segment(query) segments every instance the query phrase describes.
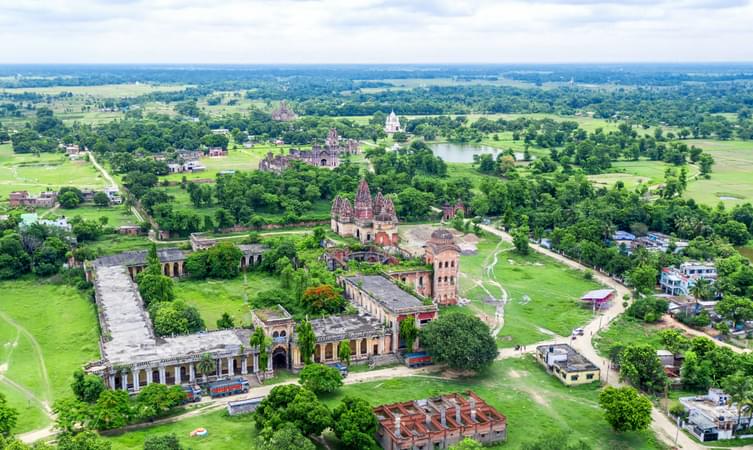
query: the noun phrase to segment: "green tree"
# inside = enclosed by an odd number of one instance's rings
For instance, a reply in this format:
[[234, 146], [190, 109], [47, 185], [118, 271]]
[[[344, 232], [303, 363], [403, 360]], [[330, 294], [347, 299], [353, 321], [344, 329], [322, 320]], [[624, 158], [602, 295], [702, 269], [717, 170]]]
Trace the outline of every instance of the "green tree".
[[590, 450], [591, 448], [587, 443], [581, 440], [571, 442], [571, 435], [573, 434], [563, 431], [558, 431], [554, 433], [547, 433], [540, 438], [534, 441], [523, 443], [521, 450]]
[[680, 373], [683, 386], [688, 389], [699, 391], [706, 391], [712, 384], [713, 371], [710, 360], [700, 360], [695, 352], [689, 350], [684, 353], [684, 358]]
[[167, 302], [173, 301], [175, 297], [173, 280], [168, 277], [161, 274], [155, 274], [145, 271], [137, 274], [137, 282], [140, 294], [145, 304], [148, 306], [154, 303]]
[[443, 363], [454, 369], [479, 371], [487, 367], [493, 362], [497, 355], [497, 348], [496, 343], [490, 332], [488, 326], [477, 317], [460, 313], [448, 313], [422, 327], [420, 335], [422, 344], [432, 356], [436, 362]]
[[350, 366], [351, 351], [350, 344], [350, 340], [344, 339], [339, 343], [338, 348], [338, 357], [340, 361], [344, 363], [348, 366]]
[[123, 390], [105, 390], [100, 396], [95, 405], [93, 411], [93, 426], [99, 430], [104, 430], [118, 428], [124, 426], [130, 421], [132, 414], [131, 403], [127, 392]]
[[257, 327], [254, 332], [250, 338], [250, 346], [259, 348], [259, 362], [262, 375], [266, 370], [269, 360], [269, 348], [271, 345], [271, 340], [265, 335], [264, 331], [261, 327]]
[[141, 389], [136, 399], [135, 412], [137, 417], [146, 420], [150, 420], [161, 416], [185, 401], [186, 397], [185, 391], [179, 386], [169, 386], [158, 383], [153, 383]]
[[315, 350], [316, 342], [316, 337], [312, 326], [307, 317], [296, 326], [296, 333], [298, 341], [298, 347], [304, 362], [304, 364], [311, 364], [312, 360], [312, 356]]
[[66, 209], [72, 209], [78, 207], [80, 203], [80, 198], [73, 192], [69, 191], [64, 193], [58, 197], [58, 201], [60, 204], [60, 206]]
[[643, 264], [634, 268], [627, 273], [627, 283], [640, 293], [652, 293], [656, 286], [658, 273], [655, 267], [647, 264]]
[[10, 436], [11, 432], [16, 425], [18, 416], [18, 412], [8, 404], [7, 400], [4, 394], [0, 393], [0, 437], [5, 437]]
[[745, 298], [728, 295], [716, 304], [715, 309], [721, 316], [737, 325], [749, 320], [753, 319], [753, 301], [749, 299]]
[[243, 255], [239, 248], [233, 244], [225, 242], [217, 245], [207, 250], [208, 256], [207, 262], [208, 266], [208, 275], [214, 278], [228, 279], [235, 278], [240, 272], [240, 260]]
[[216, 362], [212, 355], [208, 353], [203, 353], [200, 358], [197, 364], [196, 368], [202, 375], [204, 383], [208, 382], [207, 381], [207, 375], [216, 372]]
[[88, 403], [92, 403], [96, 402], [100, 395], [105, 389], [104, 383], [100, 377], [92, 374], [85, 374], [83, 370], [79, 369], [73, 373], [73, 381], [71, 385], [71, 389], [78, 400]]
[[620, 354], [620, 377], [628, 381], [634, 386], [646, 392], [653, 393], [662, 391], [667, 383], [668, 380], [660, 360], [654, 348], [646, 344], [630, 344], [625, 347]]
[[377, 432], [378, 422], [369, 403], [362, 399], [345, 396], [342, 401], [334, 410], [332, 415], [333, 419], [335, 435], [339, 438], [344, 448], [356, 450], [372, 448], [376, 444], [373, 437]]
[[522, 255], [526, 255], [530, 252], [529, 243], [529, 235], [530, 233], [528, 225], [521, 225], [512, 231], [513, 243], [517, 252]]
[[110, 205], [110, 200], [108, 196], [104, 192], [100, 191], [94, 194], [93, 199], [94, 204], [99, 207], [106, 207]]
[[259, 450], [316, 450], [315, 445], [307, 438], [293, 425], [289, 423], [285, 423], [279, 429], [275, 430], [271, 428], [266, 428], [261, 432], [260, 437], [261, 442], [255, 447]]
[[73, 432], [78, 429], [88, 427], [92, 420], [92, 405], [81, 401], [75, 398], [66, 398], [55, 401], [52, 409], [55, 414], [56, 423], [55, 427], [64, 432]]
[[635, 431], [641, 431], [647, 429], [651, 422], [651, 411], [652, 407], [651, 402], [648, 398], [642, 395], [635, 389], [631, 387], [614, 388], [616, 387], [609, 386], [603, 389], [599, 395], [599, 404], [604, 411], [606, 420], [616, 432]]
[[323, 430], [332, 426], [332, 415], [328, 408], [318, 400], [313, 392], [300, 386], [289, 384], [274, 387], [261, 403], [255, 412], [254, 420], [257, 430], [262, 430], [266, 428], [276, 431], [288, 423], [292, 424], [303, 434], [307, 436], [318, 436]]
[[400, 322], [399, 327], [399, 336], [405, 345], [408, 352], [413, 351], [415, 342], [418, 337], [420, 330], [417, 328], [415, 318], [414, 316], [408, 316]]
[[746, 402], [753, 399], [753, 378], [741, 371], [736, 371], [736, 372], [728, 376], [723, 379], [721, 385], [725, 393], [729, 395], [730, 404], [736, 407], [738, 419], [737, 424], [739, 429], [742, 417], [742, 410]]
[[57, 450], [111, 450], [111, 443], [99, 437], [95, 432], [89, 431], [85, 431], [77, 434], [63, 433], [57, 437]]
[[477, 441], [466, 436], [463, 440], [451, 446], [449, 450], [482, 450], [483, 446]]
[[674, 354], [677, 355], [682, 353], [690, 347], [690, 341], [681, 330], [670, 328], [657, 332], [665, 348]]
[[308, 364], [301, 370], [299, 378], [299, 384], [317, 394], [330, 393], [335, 391], [343, 385], [342, 376], [336, 368], [321, 364]]
[[711, 283], [708, 279], [698, 278], [688, 292], [698, 300], [706, 301], [713, 298], [713, 291]]
[[176, 435], [173, 432], [173, 434], [150, 436], [145, 439], [144, 446], [144, 450], [183, 450], [182, 446]]
[[220, 329], [230, 329], [235, 328], [235, 324], [233, 318], [226, 312], [224, 312], [221, 317], [221, 318], [217, 320], [217, 328]]

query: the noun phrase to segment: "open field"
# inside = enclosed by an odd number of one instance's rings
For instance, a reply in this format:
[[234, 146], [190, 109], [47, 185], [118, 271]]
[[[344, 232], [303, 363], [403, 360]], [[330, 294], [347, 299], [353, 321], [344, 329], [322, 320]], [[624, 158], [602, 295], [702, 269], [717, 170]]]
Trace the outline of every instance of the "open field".
[[56, 95], [62, 93], [72, 93], [74, 97], [79, 95], [106, 98], [111, 98], [132, 97], [147, 94], [153, 92], [169, 92], [182, 90], [189, 86], [183, 85], [160, 85], [141, 83], [131, 83], [127, 84], [94, 85], [90, 86], [60, 86], [40, 87], [18, 88], [8, 88], [0, 89], [0, 92], [17, 93], [30, 92], [45, 95]]
[[28, 431], [46, 424], [47, 420], [41, 409], [43, 405], [50, 405], [57, 399], [70, 394], [69, 389], [73, 371], [89, 361], [99, 359], [98, 342], [98, 329], [94, 305], [73, 287], [28, 279], [0, 282], [0, 290], [3, 294], [0, 298], [0, 337], [3, 345], [2, 360], [0, 364], [5, 380], [0, 381], [0, 391], [9, 396], [12, 405], [24, 412], [16, 432]]
[[[663, 448], [650, 432], [634, 433], [614, 433], [606, 422], [597, 403], [598, 384], [571, 388], [566, 387], [550, 376], [529, 357], [497, 361], [486, 373], [475, 377], [460, 380], [444, 379], [440, 372], [434, 376], [420, 376], [346, 385], [336, 394], [323, 397], [323, 401], [331, 408], [335, 407], [345, 395], [362, 398], [374, 406], [381, 404], [420, 399], [442, 394], [472, 389], [508, 418], [508, 443], [490, 448], [518, 449], [526, 442], [560, 431], [579, 430], [574, 438], [581, 439], [594, 448], [629, 449], [646, 449]], [[184, 445], [199, 449], [251, 449], [255, 447], [256, 432], [249, 416], [229, 417], [225, 411], [218, 411], [171, 424], [163, 425], [108, 438], [113, 445], [113, 450], [140, 448], [146, 437], [158, 434], [175, 433]], [[198, 427], [205, 427], [209, 432], [206, 438], [189, 438], [188, 433]]]
[[660, 338], [657, 333], [660, 329], [660, 325], [647, 324], [629, 317], [623, 316], [612, 322], [607, 328], [603, 328], [593, 339], [594, 347], [601, 356], [605, 357], [609, 357], [610, 348], [618, 344], [622, 345], [635, 344], [647, 344], [657, 349], [662, 347]]
[[91, 204], [86, 205], [71, 209], [59, 209], [51, 216], [64, 216], [70, 218], [78, 216], [84, 219], [93, 220], [99, 220], [100, 217], [107, 217], [107, 226], [116, 228], [122, 225], [137, 225], [138, 221], [129, 208], [122, 205], [118, 205], [102, 208], [97, 207]]
[[271, 144], [258, 144], [250, 150], [239, 145], [235, 149], [231, 143], [226, 157], [214, 158], [203, 157], [200, 161], [206, 167], [205, 171], [190, 173], [179, 173], [167, 175], [161, 178], [173, 181], [179, 181], [185, 176], [188, 180], [200, 178], [209, 178], [214, 179], [217, 173], [224, 170], [233, 170], [244, 171], [257, 170], [259, 162], [268, 152], [278, 152], [285, 148], [286, 152], [289, 146], [282, 147], [278, 147]]
[[490, 319], [494, 317], [497, 303], [500, 299], [507, 299], [504, 309], [504, 325], [498, 334], [498, 346], [503, 347], [530, 344], [550, 338], [554, 334], [561, 336], [569, 336], [572, 330], [588, 321], [593, 314], [578, 304], [578, 298], [586, 292], [599, 287], [597, 283], [584, 279], [582, 274], [535, 253], [523, 257], [512, 251], [512, 245], [486, 236], [479, 242], [477, 254], [461, 257], [460, 295], [471, 300], [471, 306], [456, 308], [487, 315]]
[[714, 158], [715, 163], [709, 180], [699, 179], [689, 183], [685, 196], [710, 205], [716, 205], [720, 200], [729, 206], [753, 201], [753, 153], [753, 141], [738, 141], [688, 140], [687, 145], [695, 145], [702, 148]]
[[[650, 186], [663, 183], [664, 179], [664, 173], [667, 168], [671, 168], [679, 170], [677, 166], [660, 161], [642, 160], [637, 161], [617, 161], [612, 163], [612, 167], [610, 171], [606, 173], [594, 175], [587, 176], [595, 185], [612, 187], [617, 181], [622, 181], [627, 189], [632, 189], [641, 183]], [[687, 165], [689, 179], [698, 175], [699, 169], [694, 165]], [[689, 180], [689, 186], [693, 186], [694, 180]]]
[[[222, 410], [190, 418], [174, 423], [152, 427], [106, 438], [112, 445], [112, 450], [129, 450], [143, 448], [144, 439], [156, 435], [175, 433], [179, 438], [182, 444], [196, 450], [221, 450], [254, 449], [257, 436], [251, 415], [245, 415], [230, 417], [225, 410]], [[207, 436], [201, 437], [189, 437], [190, 432], [200, 427], [206, 428], [209, 432]]]
[[8, 193], [18, 190], [28, 190], [33, 196], [49, 188], [55, 190], [63, 186], [72, 186], [83, 188], [101, 189], [105, 186], [105, 182], [99, 173], [87, 160], [71, 161], [62, 153], [44, 153], [37, 157], [32, 154], [14, 154], [10, 144], [0, 144], [0, 203], [7, 203]]
[[229, 280], [182, 280], [176, 283], [175, 287], [176, 299], [182, 300], [198, 309], [208, 329], [216, 329], [216, 321], [226, 312], [232, 316], [236, 326], [251, 325], [251, 311], [248, 300], [258, 292], [279, 287], [279, 280], [263, 273], [255, 272], [249, 272]]

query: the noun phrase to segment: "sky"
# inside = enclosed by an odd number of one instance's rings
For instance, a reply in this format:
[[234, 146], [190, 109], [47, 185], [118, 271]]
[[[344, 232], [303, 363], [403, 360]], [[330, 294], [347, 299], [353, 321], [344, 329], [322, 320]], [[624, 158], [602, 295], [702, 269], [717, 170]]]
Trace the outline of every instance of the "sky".
[[0, 0], [0, 63], [416, 63], [496, 63], [753, 61], [753, 0], [622, 0], [609, 2], [585, 0], [151, 0]]

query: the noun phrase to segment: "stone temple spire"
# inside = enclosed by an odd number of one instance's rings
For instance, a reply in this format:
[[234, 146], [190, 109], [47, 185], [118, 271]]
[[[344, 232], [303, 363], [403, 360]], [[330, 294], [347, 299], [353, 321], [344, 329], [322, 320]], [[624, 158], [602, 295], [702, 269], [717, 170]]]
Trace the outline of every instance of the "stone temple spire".
[[373, 219], [373, 211], [372, 200], [368, 184], [365, 179], [362, 179], [359, 185], [355, 200], [354, 208], [355, 210], [355, 218], [362, 220], [369, 220]]

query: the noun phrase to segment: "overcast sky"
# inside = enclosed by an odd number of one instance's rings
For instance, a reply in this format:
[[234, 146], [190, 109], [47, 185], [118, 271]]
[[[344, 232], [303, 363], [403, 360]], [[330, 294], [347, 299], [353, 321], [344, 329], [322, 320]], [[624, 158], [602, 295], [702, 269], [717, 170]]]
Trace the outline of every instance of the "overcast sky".
[[753, 0], [622, 0], [610, 2], [583, 0], [163, 0], [0, 0], [0, 63], [413, 63], [512, 62], [753, 61]]

